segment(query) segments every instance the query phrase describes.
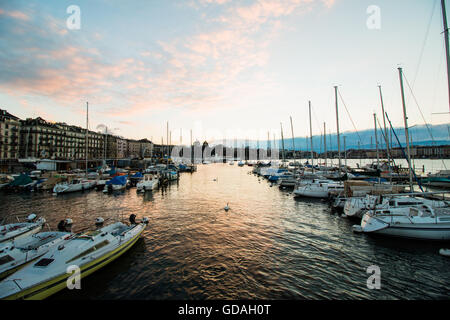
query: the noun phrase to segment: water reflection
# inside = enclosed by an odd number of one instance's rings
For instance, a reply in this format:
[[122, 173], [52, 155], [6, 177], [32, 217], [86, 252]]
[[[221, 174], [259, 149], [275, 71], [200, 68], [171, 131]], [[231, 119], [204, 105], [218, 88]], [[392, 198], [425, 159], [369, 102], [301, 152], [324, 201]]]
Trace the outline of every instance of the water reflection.
[[[139, 219], [147, 215], [151, 220], [141, 240], [127, 253], [106, 267], [83, 280], [81, 292], [61, 292], [52, 299], [286, 299], [437, 299], [448, 298], [450, 283], [449, 260], [437, 254], [441, 244], [420, 243], [354, 234], [351, 228], [354, 222], [332, 213], [327, 203], [315, 200], [293, 199], [292, 191], [282, 190], [249, 173], [252, 168], [216, 164], [200, 166], [195, 174], [182, 174], [180, 179], [152, 192], [139, 193], [133, 188], [114, 195], [95, 191], [57, 196], [42, 193], [1, 195], [0, 216], [10, 213], [25, 214], [34, 212], [45, 217], [54, 229], [61, 219], [73, 218], [75, 230], [93, 226], [96, 217], [102, 217], [106, 220], [127, 219], [132, 212]], [[382, 271], [382, 290], [373, 291], [366, 288], [367, 266], [379, 265]], [[227, 212], [223, 209], [228, 202], [231, 210]]]

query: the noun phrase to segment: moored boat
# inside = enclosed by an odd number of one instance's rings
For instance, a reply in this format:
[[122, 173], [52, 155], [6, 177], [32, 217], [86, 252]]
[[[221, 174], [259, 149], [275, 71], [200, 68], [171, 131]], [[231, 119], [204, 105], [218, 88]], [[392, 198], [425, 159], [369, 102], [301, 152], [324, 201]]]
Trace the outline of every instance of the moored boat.
[[424, 240], [433, 240], [446, 241], [450, 240], [450, 208], [433, 208], [427, 205], [423, 205], [418, 207], [402, 207], [387, 209], [376, 210], [368, 212], [364, 215], [360, 225], [353, 226], [357, 232], [381, 234], [384, 235], [411, 239]]
[[27, 217], [26, 222], [21, 222], [2, 225], [0, 227], [0, 243], [14, 240], [19, 239], [23, 237], [29, 236], [38, 232], [42, 229], [45, 223], [46, 222], [44, 218], [37, 218], [36, 214], [31, 214]]
[[0, 244], [0, 280], [13, 273], [28, 263], [47, 253], [51, 248], [66, 241], [71, 238], [71, 233], [67, 232], [42, 232], [3, 243]]
[[157, 188], [159, 183], [159, 179], [156, 177], [150, 174], [146, 174], [143, 176], [143, 180], [137, 183], [136, 188], [137, 186], [137, 191], [150, 191]]
[[80, 191], [87, 190], [94, 188], [96, 184], [96, 180], [81, 179], [75, 178], [73, 178], [69, 180], [69, 181], [61, 183], [56, 184], [53, 189], [53, 192], [57, 194], [68, 193]]
[[118, 222], [96, 230], [78, 234], [64, 244], [52, 249], [34, 263], [28, 265], [7, 278], [0, 283], [0, 299], [14, 300], [19, 299], [35, 300], [44, 299], [66, 288], [68, 279], [71, 275], [68, 271], [70, 267], [77, 266], [80, 271], [80, 279], [84, 278], [119, 257], [133, 246], [140, 237], [149, 222], [145, 217], [140, 223], [135, 222], [133, 214], [130, 218], [131, 224]]

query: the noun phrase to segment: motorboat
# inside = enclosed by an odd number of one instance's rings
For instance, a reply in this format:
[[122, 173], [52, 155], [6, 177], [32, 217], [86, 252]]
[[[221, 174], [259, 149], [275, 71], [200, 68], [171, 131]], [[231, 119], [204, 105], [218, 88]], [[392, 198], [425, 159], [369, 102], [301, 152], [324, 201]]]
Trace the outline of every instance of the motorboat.
[[427, 186], [441, 188], [450, 189], [450, 170], [440, 170], [440, 171], [434, 174], [429, 173], [427, 177], [422, 179], [421, 183]]
[[318, 198], [325, 199], [329, 197], [330, 192], [337, 193], [344, 191], [344, 185], [340, 183], [332, 182], [329, 180], [314, 180], [313, 182], [297, 188], [294, 192], [294, 197], [301, 197]]
[[148, 224], [148, 219], [144, 218], [140, 223], [135, 221], [135, 215], [130, 215], [130, 225], [120, 222], [114, 223], [99, 229], [78, 234], [68, 241], [56, 247], [38, 259], [36, 263], [29, 264], [0, 282], [0, 299], [13, 300], [19, 299], [34, 300], [44, 299], [67, 287], [69, 278], [72, 274], [67, 272], [75, 267], [79, 270], [81, 279], [91, 274], [119, 257], [135, 244]]
[[424, 240], [437, 240], [441, 241], [450, 240], [450, 207], [438, 208], [434, 208], [426, 204], [418, 206], [410, 207], [399, 207], [387, 209], [379, 209], [366, 212], [361, 221], [361, 225], [357, 225], [353, 227], [356, 232], [370, 233], [411, 239]]
[[68, 232], [41, 232], [30, 235], [32, 236], [23, 237], [6, 242], [0, 243], [0, 279], [2, 279], [18, 270], [26, 264], [47, 253], [53, 247], [62, 243], [70, 238], [72, 234]]
[[0, 244], [7, 241], [11, 241], [32, 235], [40, 231], [43, 227], [46, 221], [43, 217], [39, 218], [34, 214], [31, 214], [27, 217], [25, 222], [21, 222], [8, 224], [0, 225]]
[[159, 179], [153, 175], [151, 174], [145, 174], [140, 182], [137, 183], [137, 191], [149, 191], [153, 190], [157, 188], [159, 183]]
[[78, 178], [74, 178], [70, 180], [69, 181], [56, 184], [53, 189], [53, 192], [57, 194], [74, 192], [88, 190], [94, 188], [96, 184], [96, 180], [82, 179]]
[[105, 183], [105, 187], [104, 188], [103, 193], [106, 193], [116, 191], [120, 191], [125, 189], [128, 182], [128, 176], [126, 175], [119, 175], [121, 176], [116, 176], [111, 179]]

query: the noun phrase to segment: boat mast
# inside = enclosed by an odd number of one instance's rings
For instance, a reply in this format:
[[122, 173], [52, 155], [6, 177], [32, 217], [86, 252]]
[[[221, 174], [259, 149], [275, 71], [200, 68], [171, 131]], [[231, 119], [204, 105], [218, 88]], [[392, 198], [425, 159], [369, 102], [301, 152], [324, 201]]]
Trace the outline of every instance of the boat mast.
[[167, 122], [166, 140], [167, 148], [167, 159], [166, 163], [168, 166], [169, 154], [169, 147], [170, 149], [169, 144], [169, 122]]
[[445, 42], [446, 50], [447, 70], [448, 83], [449, 99], [449, 108], [450, 106], [450, 50], [449, 37], [449, 33], [447, 17], [446, 11], [445, 0], [441, 0], [442, 11], [443, 19], [444, 30]]
[[378, 85], [379, 89], [381, 104], [383, 117], [384, 133], [386, 144], [386, 148], [389, 159], [389, 164], [391, 159], [389, 144], [389, 139], [387, 131], [384, 104], [383, 98], [381, 85]]
[[280, 123], [281, 127], [281, 132], [282, 146], [282, 150], [283, 164], [285, 161], [285, 150], [284, 141], [283, 130], [282, 123]]
[[337, 131], [338, 153], [339, 161], [339, 173], [341, 173], [341, 155], [340, 138], [339, 125], [338, 106], [338, 86], [335, 86], [335, 94], [336, 112]]
[[88, 129], [88, 109], [89, 111], [88, 105], [88, 101], [86, 104], [86, 111], [87, 109], [86, 116], [86, 145], [85, 149], [86, 155], [86, 179], [88, 175], [88, 134], [89, 136]]
[[194, 156], [193, 150], [192, 135], [192, 128], [190, 131], [190, 145], [191, 149], [190, 147], [191, 153], [191, 164], [195, 164], [194, 163], [193, 155]]
[[400, 68], [398, 68], [400, 81], [402, 100], [403, 110], [405, 129], [405, 135], [407, 150], [407, 157], [409, 172], [409, 178], [410, 192], [413, 192], [413, 178], [411, 164], [411, 156], [409, 138], [408, 122], [406, 121], [408, 120], [406, 110], [406, 106], [404, 90], [403, 83], [403, 70], [400, 66]]
[[326, 124], [324, 121], [324, 147], [325, 163], [325, 169], [327, 166], [327, 151], [326, 136]]
[[345, 136], [343, 137], [344, 143], [344, 151], [345, 167], [347, 167], [347, 153], [346, 144], [346, 140], [347, 136]]
[[376, 153], [377, 159], [377, 170], [379, 166], [379, 152], [378, 143], [377, 128], [376, 117], [376, 113], [373, 114], [374, 118], [374, 122], [375, 134]]
[[309, 113], [310, 131], [310, 137], [311, 155], [311, 161], [312, 171], [314, 174], [314, 162], [313, 145], [312, 127], [311, 114], [311, 101], [309, 101]]
[[294, 135], [293, 126], [292, 117], [290, 116], [291, 131], [292, 133], [292, 140], [293, 152], [294, 162], [295, 164], [296, 157], [295, 142]]

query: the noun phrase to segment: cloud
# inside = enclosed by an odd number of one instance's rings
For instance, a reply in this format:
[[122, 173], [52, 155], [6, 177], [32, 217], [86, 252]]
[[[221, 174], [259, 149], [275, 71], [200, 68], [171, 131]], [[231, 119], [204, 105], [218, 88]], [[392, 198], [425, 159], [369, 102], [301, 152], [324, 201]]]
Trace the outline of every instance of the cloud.
[[104, 106], [98, 112], [110, 117], [132, 116], [143, 112], [171, 109], [189, 111], [210, 110], [214, 108], [225, 108], [240, 95], [260, 95], [262, 87], [266, 92], [277, 86], [262, 70], [270, 61], [270, 45], [283, 27], [283, 17], [298, 13], [306, 12], [318, 3], [327, 8], [334, 4], [334, 0], [286, 0], [282, 1], [266, 0], [252, 1], [248, 6], [226, 0], [198, 0], [200, 5], [218, 5], [222, 7], [216, 16], [207, 18], [199, 23], [209, 31], [196, 33], [182, 37], [158, 42], [159, 50], [142, 50], [129, 56], [118, 57], [94, 45], [103, 38], [96, 31], [84, 42], [66, 30], [65, 21], [35, 11], [14, 9], [0, 9], [0, 15], [8, 16], [10, 21], [0, 20], [0, 29], [4, 31], [0, 36], [0, 62], [3, 67], [0, 77], [0, 89], [10, 95], [45, 97], [63, 106], [92, 99], [95, 104]]

